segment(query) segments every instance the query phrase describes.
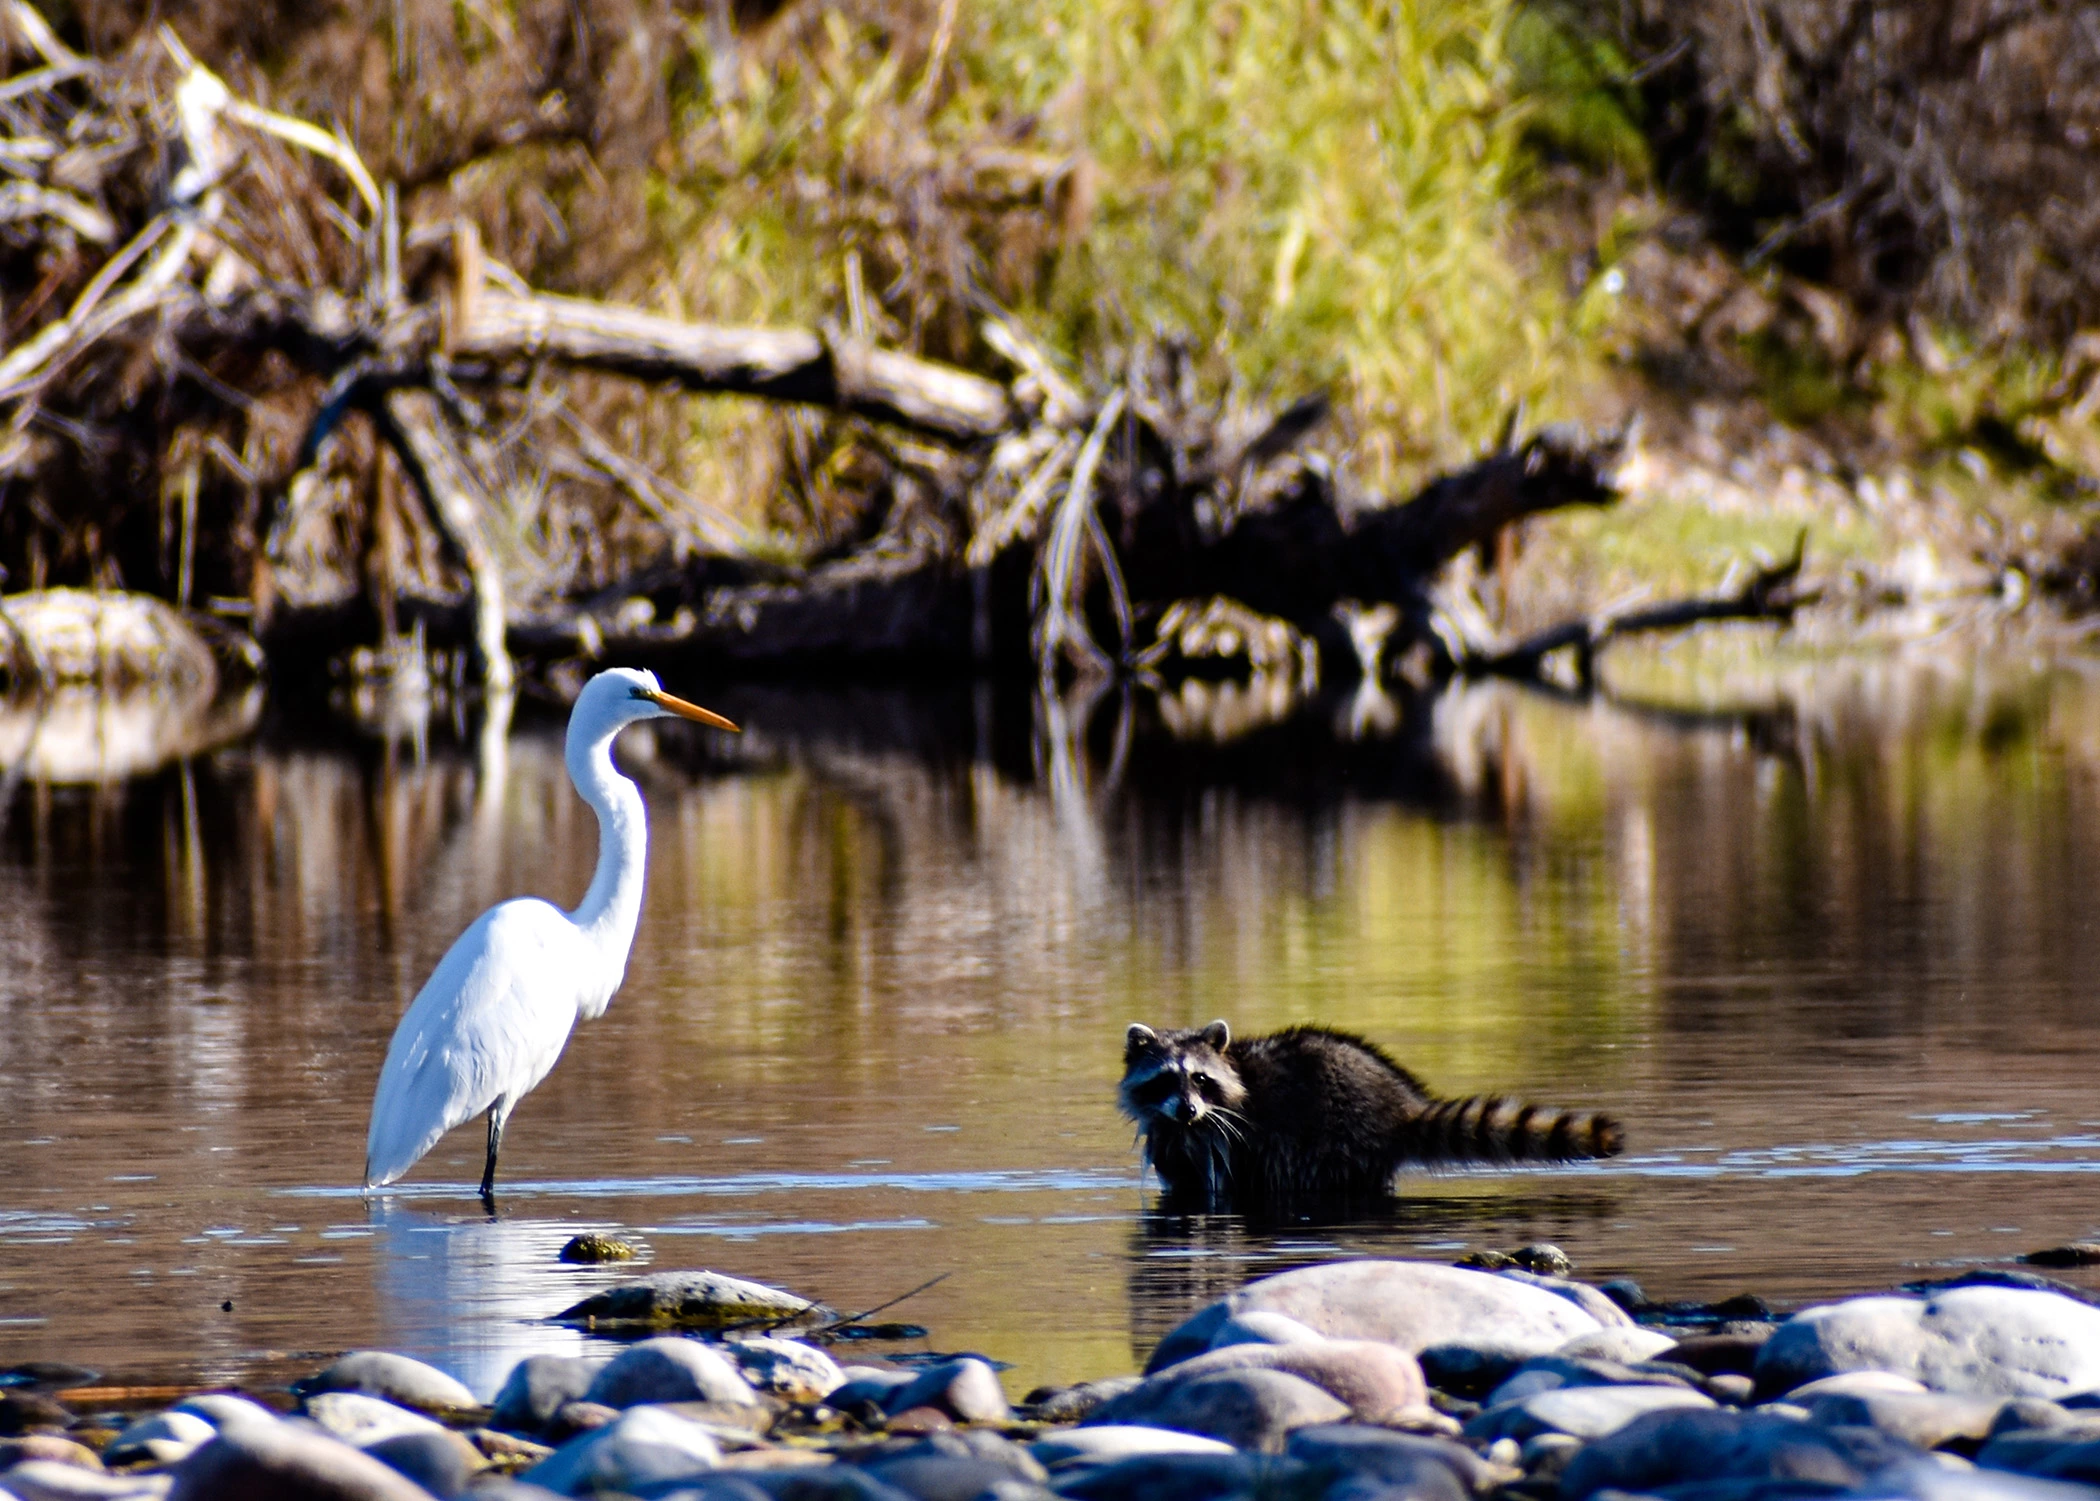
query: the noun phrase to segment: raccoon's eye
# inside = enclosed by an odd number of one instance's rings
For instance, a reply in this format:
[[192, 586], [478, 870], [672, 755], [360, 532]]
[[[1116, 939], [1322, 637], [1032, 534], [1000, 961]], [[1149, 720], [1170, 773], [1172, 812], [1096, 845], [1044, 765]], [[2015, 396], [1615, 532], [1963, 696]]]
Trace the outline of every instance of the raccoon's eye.
[[1208, 1075], [1195, 1075], [1194, 1082], [1198, 1091], [1206, 1101], [1215, 1102], [1221, 1100], [1223, 1091], [1217, 1081]]

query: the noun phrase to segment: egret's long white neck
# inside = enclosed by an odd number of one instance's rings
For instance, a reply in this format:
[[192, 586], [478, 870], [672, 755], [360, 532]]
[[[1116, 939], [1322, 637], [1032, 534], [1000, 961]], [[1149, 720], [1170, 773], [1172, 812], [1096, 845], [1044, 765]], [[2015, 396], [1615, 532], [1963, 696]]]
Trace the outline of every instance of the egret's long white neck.
[[599, 857], [591, 884], [571, 918], [603, 953], [618, 975], [623, 967], [636, 930], [642, 900], [647, 846], [646, 820], [643, 802], [637, 786], [614, 768], [610, 746], [621, 725], [578, 734], [573, 729], [566, 742], [565, 759], [575, 789], [597, 815], [600, 827]]

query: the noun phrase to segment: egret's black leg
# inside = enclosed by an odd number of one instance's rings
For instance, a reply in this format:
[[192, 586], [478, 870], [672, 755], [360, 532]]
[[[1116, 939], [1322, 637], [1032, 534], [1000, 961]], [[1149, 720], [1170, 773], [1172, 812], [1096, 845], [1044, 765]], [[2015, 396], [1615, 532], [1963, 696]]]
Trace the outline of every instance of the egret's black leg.
[[494, 1201], [493, 1187], [498, 1155], [504, 1127], [505, 1117], [500, 1105], [492, 1107], [488, 1113], [488, 1131], [486, 1165], [480, 1188], [480, 1196], [492, 1209]]

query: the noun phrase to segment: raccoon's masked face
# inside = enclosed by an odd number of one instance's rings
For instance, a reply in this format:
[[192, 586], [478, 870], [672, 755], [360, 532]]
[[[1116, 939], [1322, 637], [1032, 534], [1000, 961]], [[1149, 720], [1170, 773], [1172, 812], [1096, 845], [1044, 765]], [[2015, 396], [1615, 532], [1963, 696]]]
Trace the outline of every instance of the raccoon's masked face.
[[1132, 1024], [1126, 1038], [1125, 1073], [1118, 1092], [1121, 1111], [1145, 1132], [1163, 1124], [1184, 1128], [1208, 1128], [1222, 1113], [1228, 1116], [1243, 1099], [1245, 1091], [1225, 1052], [1230, 1037], [1226, 1022], [1219, 1020], [1202, 1029], [1161, 1034], [1142, 1024]]

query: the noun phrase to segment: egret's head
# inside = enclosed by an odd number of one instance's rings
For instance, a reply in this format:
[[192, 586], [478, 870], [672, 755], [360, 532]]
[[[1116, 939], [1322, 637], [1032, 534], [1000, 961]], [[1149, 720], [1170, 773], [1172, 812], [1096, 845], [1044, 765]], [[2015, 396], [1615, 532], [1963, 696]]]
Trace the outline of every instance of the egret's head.
[[735, 732], [739, 727], [727, 718], [664, 692], [653, 672], [617, 667], [596, 674], [584, 687], [571, 713], [572, 734], [578, 727], [591, 734], [611, 732], [631, 722], [662, 717], [677, 717]]

